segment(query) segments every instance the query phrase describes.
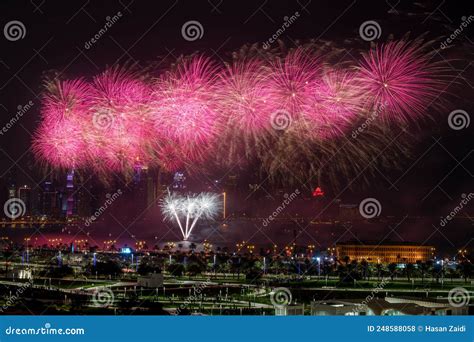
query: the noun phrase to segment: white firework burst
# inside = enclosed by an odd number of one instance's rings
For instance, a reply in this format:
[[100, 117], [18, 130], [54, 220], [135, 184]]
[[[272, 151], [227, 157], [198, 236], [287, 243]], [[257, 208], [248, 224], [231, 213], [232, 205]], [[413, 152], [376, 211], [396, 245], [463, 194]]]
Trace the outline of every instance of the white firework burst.
[[168, 193], [168, 194], [161, 202], [161, 206], [162, 212], [167, 220], [174, 221], [178, 224], [184, 240], [188, 240], [191, 233], [199, 219], [205, 219], [210, 220], [215, 218], [220, 211], [221, 205], [219, 195], [211, 193], [205, 193], [182, 195]]

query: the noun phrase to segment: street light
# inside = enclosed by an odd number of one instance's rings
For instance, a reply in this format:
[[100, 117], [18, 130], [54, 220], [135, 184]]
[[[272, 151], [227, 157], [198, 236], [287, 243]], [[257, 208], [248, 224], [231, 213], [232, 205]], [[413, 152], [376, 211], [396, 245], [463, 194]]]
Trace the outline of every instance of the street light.
[[225, 221], [226, 217], [226, 196], [227, 198], [226, 192], [224, 192], [222, 193], [223, 197], [223, 218]]

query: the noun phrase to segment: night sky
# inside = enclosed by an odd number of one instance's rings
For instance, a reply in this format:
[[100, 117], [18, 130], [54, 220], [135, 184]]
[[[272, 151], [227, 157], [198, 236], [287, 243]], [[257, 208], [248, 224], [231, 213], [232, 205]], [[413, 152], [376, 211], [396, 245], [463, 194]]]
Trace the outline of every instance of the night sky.
[[[322, 43], [327, 42], [346, 50], [348, 58], [357, 58], [360, 48], [369, 48], [371, 43], [360, 40], [359, 25], [368, 20], [376, 20], [383, 29], [378, 42], [402, 38], [408, 34], [412, 39], [423, 35], [428, 40], [433, 40], [432, 48], [452, 71], [455, 80], [448, 90], [446, 111], [432, 113], [432, 118], [420, 121], [411, 133], [417, 138], [411, 152], [412, 156], [403, 161], [400, 170], [387, 170], [379, 172], [370, 183], [344, 191], [339, 197], [345, 202], [355, 203], [366, 197], [377, 197], [383, 204], [385, 213], [397, 216], [432, 216], [434, 220], [401, 223], [399, 232], [390, 234], [394, 225], [381, 224], [369, 227], [355, 227], [355, 237], [383, 239], [388, 233], [391, 239], [415, 240], [442, 245], [446, 250], [462, 245], [472, 246], [474, 218], [468, 218], [458, 225], [453, 224], [440, 231], [433, 228], [433, 222], [439, 226], [439, 217], [448, 214], [459, 202], [462, 194], [474, 192], [473, 124], [463, 130], [454, 130], [449, 127], [447, 119], [450, 111], [463, 108], [472, 118], [474, 110], [473, 22], [453, 42], [450, 49], [440, 49], [440, 45], [472, 12], [465, 3], [437, 1], [306, 1], [165, 1], [145, 2], [124, 0], [120, 1], [63, 1], [37, 0], [25, 1], [3, 0], [0, 5], [2, 27], [12, 20], [22, 21], [26, 29], [25, 38], [15, 41], [10, 41], [0, 36], [0, 126], [4, 126], [16, 112], [18, 106], [33, 102], [33, 107], [10, 129], [0, 137], [0, 179], [15, 165], [18, 180], [29, 184], [41, 180], [43, 175], [30, 151], [31, 137], [38, 123], [44, 76], [59, 72], [63, 78], [90, 77], [115, 64], [135, 63], [144, 68], [153, 63], [164, 67], [179, 56], [199, 52], [217, 59], [229, 61], [233, 52], [246, 44], [261, 43], [268, 40], [284, 22], [284, 18], [299, 12], [299, 18], [279, 37], [289, 48], [299, 41], [314, 39]], [[195, 41], [186, 41], [181, 34], [181, 25], [190, 20], [199, 21], [204, 28], [203, 37]], [[108, 16], [112, 17], [119, 12], [122, 16], [101, 38], [88, 49], [84, 46], [105, 24]], [[318, 227], [318, 239], [324, 244], [334, 243], [335, 238]], [[227, 240], [246, 238], [247, 232], [234, 232], [222, 239]], [[149, 227], [137, 226], [135, 233], [146, 231], [147, 237], [155, 234]], [[336, 232], [337, 238], [347, 233], [343, 240], [355, 238], [343, 229]], [[461, 214], [473, 217], [473, 205], [469, 204]], [[150, 213], [150, 218], [159, 221], [156, 213]]]

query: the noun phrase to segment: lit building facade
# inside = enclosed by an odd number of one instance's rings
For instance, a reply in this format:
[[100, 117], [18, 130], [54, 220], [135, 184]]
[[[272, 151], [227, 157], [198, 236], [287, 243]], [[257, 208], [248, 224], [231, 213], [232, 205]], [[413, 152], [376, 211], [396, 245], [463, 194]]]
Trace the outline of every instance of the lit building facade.
[[434, 259], [435, 248], [431, 246], [418, 245], [413, 243], [394, 243], [374, 244], [344, 243], [336, 244], [336, 255], [339, 260], [349, 257], [350, 261], [355, 260], [360, 261], [365, 260], [370, 263], [416, 263], [418, 260], [423, 262]]

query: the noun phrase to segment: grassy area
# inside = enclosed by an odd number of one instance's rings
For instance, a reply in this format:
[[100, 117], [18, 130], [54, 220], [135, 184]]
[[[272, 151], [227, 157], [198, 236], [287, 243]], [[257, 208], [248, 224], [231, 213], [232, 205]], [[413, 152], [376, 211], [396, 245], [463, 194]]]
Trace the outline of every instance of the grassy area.
[[85, 280], [63, 279], [60, 280], [56, 279], [51, 279], [51, 283], [48, 279], [34, 279], [34, 285], [47, 286], [51, 285], [51, 286], [63, 289], [67, 289], [88, 288], [96, 286], [105, 286], [112, 285], [116, 283], [116, 281], [106, 281], [96, 282], [92, 280], [90, 281]]
[[461, 281], [456, 281], [452, 282], [449, 280], [444, 282], [444, 283], [428, 280], [423, 281], [419, 280], [411, 282], [396, 280], [392, 281], [389, 279], [385, 279], [384, 282], [375, 280], [365, 281], [357, 281], [354, 283], [342, 283], [337, 280], [314, 280], [296, 281], [284, 282], [285, 286], [293, 288], [318, 288], [329, 287], [353, 289], [363, 288], [364, 289], [369, 289], [377, 287], [380, 287], [387, 290], [392, 289], [405, 290], [416, 289], [420, 290], [427, 289], [435, 289], [448, 291], [454, 287], [463, 287], [469, 290], [474, 290], [474, 286], [472, 284]]

